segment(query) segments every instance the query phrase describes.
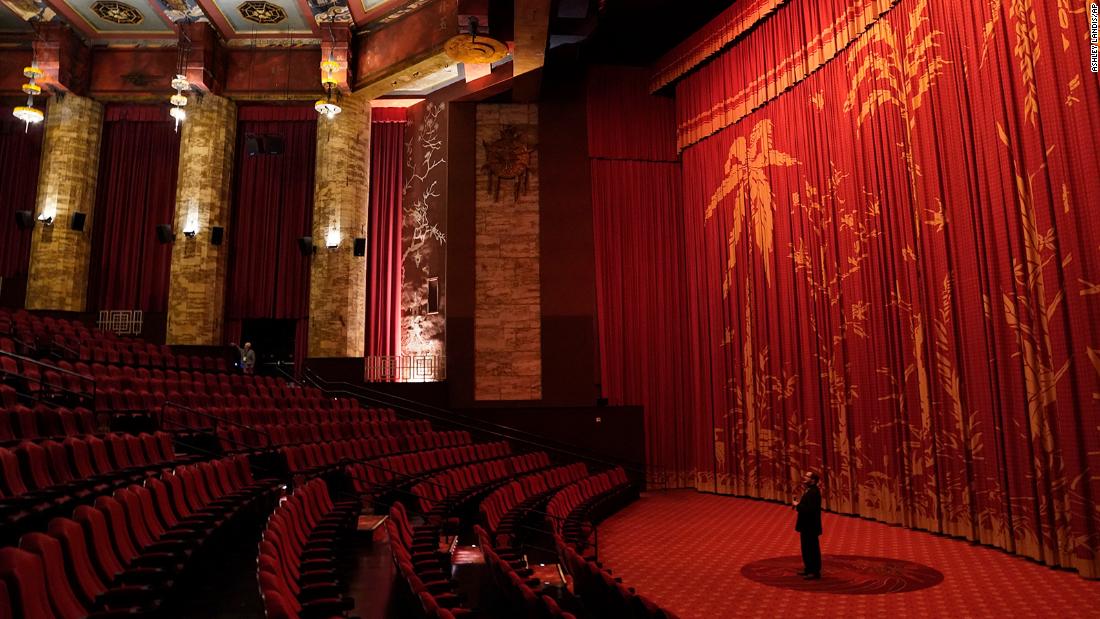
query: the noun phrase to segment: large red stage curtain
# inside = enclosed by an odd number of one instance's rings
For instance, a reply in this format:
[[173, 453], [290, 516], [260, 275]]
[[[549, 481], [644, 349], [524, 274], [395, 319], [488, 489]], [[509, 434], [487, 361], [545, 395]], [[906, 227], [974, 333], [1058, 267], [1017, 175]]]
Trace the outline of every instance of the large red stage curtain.
[[[695, 372], [700, 430], [683, 448], [692, 450], [697, 488], [788, 501], [804, 467], [823, 469], [828, 508], [979, 541], [1045, 562], [1100, 577], [1100, 427], [1100, 223], [1093, 204], [1100, 193], [1100, 88], [1089, 68], [1088, 13], [1053, 0], [1014, 1], [902, 0], [817, 71], [787, 91], [768, 91], [760, 108], [682, 152], [690, 315], [697, 320]], [[728, 93], [756, 80], [770, 84], [783, 60], [767, 50], [788, 49], [798, 58], [843, 42], [806, 38], [801, 21], [783, 32], [780, 16], [818, 18], [833, 2], [790, 0], [783, 9], [676, 87], [681, 123], [696, 109], [726, 105]], [[708, 72], [718, 64], [739, 67], [731, 77]], [[715, 79], [711, 95], [690, 79]], [[874, 8], [874, 0], [857, 0], [848, 9]]]
[[24, 276], [28, 273], [31, 231], [18, 229], [15, 223], [15, 213], [23, 209], [34, 213], [43, 134], [42, 124], [33, 125], [28, 129], [23, 122], [13, 117], [11, 107], [0, 107], [0, 196], [4, 196], [0, 202], [0, 277], [5, 279]]
[[598, 336], [602, 394], [613, 404], [643, 405], [645, 414], [648, 480], [665, 488], [689, 484], [693, 451], [682, 448], [695, 434], [691, 429], [697, 422], [691, 402], [689, 319], [686, 313], [686, 268], [679, 165], [674, 142], [674, 112], [672, 100], [646, 94], [648, 71], [619, 67], [591, 67], [587, 84], [588, 148], [590, 157], [597, 294]]
[[87, 305], [89, 311], [112, 309], [166, 312], [172, 245], [157, 242], [155, 231], [157, 224], [172, 224], [174, 211], [179, 151], [179, 136], [164, 106], [142, 106], [108, 105], [105, 111], [94, 214], [89, 219], [92, 238]]
[[[232, 216], [229, 230], [230, 256], [226, 296], [228, 321], [263, 318], [308, 321], [308, 303], [311, 256], [304, 255], [299, 251], [298, 238], [311, 235], [314, 187], [317, 115], [310, 107], [241, 106], [238, 110], [238, 121]], [[272, 135], [282, 139], [282, 154], [247, 154], [247, 143], [250, 137], [258, 138], [262, 145], [270, 146]], [[304, 327], [299, 326], [297, 332], [302, 341], [296, 341], [296, 366], [301, 367], [305, 349]], [[313, 239], [314, 244], [323, 244], [323, 239]]]
[[367, 248], [366, 356], [389, 356], [399, 354], [400, 339], [401, 277], [401, 236], [405, 110], [401, 108], [381, 108], [372, 111], [370, 170], [370, 199], [368, 217]]

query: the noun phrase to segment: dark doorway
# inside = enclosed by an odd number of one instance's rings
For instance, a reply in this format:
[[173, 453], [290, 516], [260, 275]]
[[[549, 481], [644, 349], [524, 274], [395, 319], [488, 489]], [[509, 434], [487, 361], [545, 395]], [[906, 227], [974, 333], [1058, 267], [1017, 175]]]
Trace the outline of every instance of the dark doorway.
[[277, 363], [284, 364], [293, 363], [295, 346], [296, 320], [288, 319], [244, 319], [242, 323], [242, 335], [241, 346], [245, 342], [251, 342], [257, 358], [256, 369], [257, 373], [276, 375], [278, 374], [272, 366]]

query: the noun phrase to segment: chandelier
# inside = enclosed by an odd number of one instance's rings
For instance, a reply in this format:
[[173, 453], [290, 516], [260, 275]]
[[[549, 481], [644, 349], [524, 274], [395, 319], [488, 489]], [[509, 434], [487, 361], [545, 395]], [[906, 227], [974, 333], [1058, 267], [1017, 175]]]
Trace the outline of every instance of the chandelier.
[[321, 81], [325, 91], [325, 97], [318, 100], [315, 104], [315, 111], [327, 117], [330, 121], [343, 110], [336, 101], [337, 83], [335, 72], [340, 68], [340, 64], [334, 60], [331, 53], [329, 59], [321, 62], [321, 66], [322, 76]]
[[29, 124], [41, 122], [44, 118], [44, 113], [39, 109], [34, 106], [34, 97], [41, 94], [41, 88], [35, 81], [43, 76], [42, 70], [32, 64], [32, 66], [25, 67], [23, 71], [24, 76], [28, 78], [28, 83], [23, 84], [22, 91], [27, 94], [27, 101], [25, 106], [19, 106], [14, 109], [13, 114], [16, 118], [25, 122], [25, 130], [29, 130]]
[[186, 119], [186, 112], [184, 108], [187, 104], [188, 100], [183, 91], [191, 87], [186, 77], [182, 74], [177, 74], [170, 84], [177, 92], [169, 98], [172, 106], [169, 113], [175, 122], [175, 129], [178, 133], [179, 124]]
[[170, 98], [171, 108], [169, 112], [175, 123], [175, 131], [178, 132], [180, 123], [186, 119], [186, 110], [184, 109], [188, 102], [185, 92], [190, 90], [191, 86], [185, 74], [185, 68], [190, 49], [191, 42], [185, 26], [192, 22], [188, 17], [178, 28], [179, 37], [177, 47], [177, 72], [170, 85], [176, 92]]

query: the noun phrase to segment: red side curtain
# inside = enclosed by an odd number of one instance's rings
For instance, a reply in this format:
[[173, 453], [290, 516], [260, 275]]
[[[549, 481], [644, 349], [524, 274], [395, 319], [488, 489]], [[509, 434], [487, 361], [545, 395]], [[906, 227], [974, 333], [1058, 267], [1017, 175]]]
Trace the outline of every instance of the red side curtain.
[[399, 354], [400, 336], [401, 276], [402, 272], [401, 243], [405, 109], [399, 109], [399, 117], [392, 109], [381, 108], [372, 111], [371, 142], [370, 198], [367, 240], [367, 261], [366, 356], [386, 356]]
[[179, 136], [164, 106], [125, 106], [108, 105], [105, 111], [95, 209], [89, 220], [92, 237], [87, 307], [92, 311], [104, 309], [138, 309], [148, 312], [166, 312], [171, 254], [171, 245], [157, 242], [155, 231], [157, 224], [172, 224], [173, 220], [179, 151]]
[[607, 66], [594, 66], [589, 69], [587, 84], [587, 127], [589, 156], [597, 158], [646, 161], [677, 161], [675, 137], [675, 101], [669, 97], [649, 95], [647, 88], [649, 73], [645, 68]]
[[32, 232], [28, 230], [19, 230], [15, 224], [15, 212], [22, 210], [34, 212], [42, 143], [44, 131], [41, 123], [30, 126], [29, 131], [24, 123], [13, 117], [11, 107], [0, 107], [0, 278], [13, 278], [27, 275]]
[[646, 93], [647, 71], [640, 69], [617, 67], [591, 67], [587, 88], [588, 147], [590, 156], [597, 288], [597, 312], [602, 394], [613, 404], [641, 405], [645, 408], [646, 446], [649, 481], [666, 486], [681, 486], [691, 481], [680, 479], [681, 471], [691, 470], [692, 452], [681, 447], [692, 438], [691, 426], [696, 422], [692, 405], [685, 255], [681, 197], [680, 165], [675, 150], [673, 101]]
[[[864, 30], [804, 32], [839, 5], [818, 0], [791, 0], [767, 22], [676, 87], [681, 132], [694, 129], [695, 110], [725, 110], [731, 95], [756, 82], [754, 110], [722, 117], [730, 124], [684, 150], [682, 173], [690, 314], [696, 322], [697, 436], [681, 446], [693, 453], [697, 488], [786, 501], [806, 466], [824, 471], [825, 501], [832, 510], [977, 540], [1044, 562], [1100, 577], [1100, 477], [1095, 474], [1100, 446], [1100, 226], [1094, 200], [1100, 188], [1100, 86], [1089, 68], [1088, 16], [1053, 0], [995, 3], [942, 0], [900, 0]], [[822, 60], [814, 46], [838, 51], [835, 57], [784, 92], [781, 69]], [[877, 15], [878, 0], [844, 2], [846, 14]]]
[[[237, 147], [231, 225], [229, 231], [230, 253], [226, 296], [228, 321], [259, 318], [308, 320], [310, 259], [299, 251], [298, 238], [311, 235], [314, 184], [317, 117], [312, 108], [299, 107], [243, 106], [238, 109]], [[248, 154], [249, 139], [255, 139], [267, 149], [281, 139], [281, 154]], [[306, 350], [303, 336], [296, 346], [299, 352]], [[300, 368], [305, 354], [296, 354], [296, 364]], [[305, 327], [299, 327], [298, 335], [303, 335]]]

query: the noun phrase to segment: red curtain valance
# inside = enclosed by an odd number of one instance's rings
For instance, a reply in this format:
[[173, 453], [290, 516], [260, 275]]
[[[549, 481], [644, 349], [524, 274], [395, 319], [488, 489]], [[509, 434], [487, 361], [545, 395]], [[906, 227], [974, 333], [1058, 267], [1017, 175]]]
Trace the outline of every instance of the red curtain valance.
[[314, 121], [318, 119], [318, 114], [312, 105], [298, 103], [290, 105], [261, 105], [253, 104], [237, 106], [237, 118], [238, 122], [251, 121], [263, 122], [294, 121]]
[[749, 35], [676, 84], [677, 117], [677, 145], [681, 149], [735, 123], [756, 109], [785, 92], [823, 66], [854, 41], [900, 0], [789, 0], [783, 10], [756, 27]]
[[103, 118], [105, 122], [127, 121], [132, 122], [174, 122], [169, 114], [170, 105], [140, 105], [118, 104], [107, 104]]
[[407, 121], [407, 109], [398, 107], [377, 107], [371, 109], [371, 123], [394, 122], [398, 122], [403, 123]]
[[720, 52], [753, 27], [785, 4], [788, 0], [746, 0], [734, 3], [700, 30], [668, 52], [656, 62], [649, 83], [649, 92], [654, 92], [678, 80], [712, 56]]

